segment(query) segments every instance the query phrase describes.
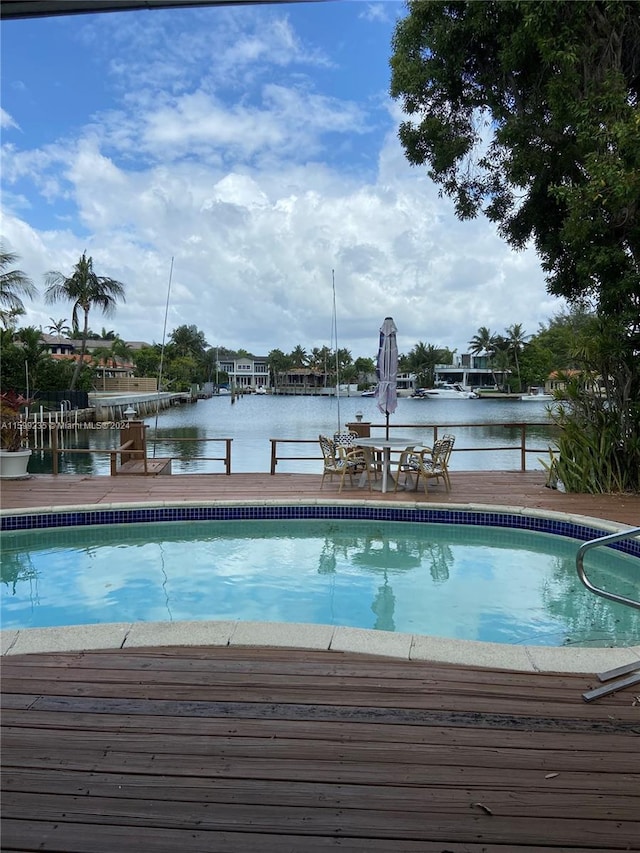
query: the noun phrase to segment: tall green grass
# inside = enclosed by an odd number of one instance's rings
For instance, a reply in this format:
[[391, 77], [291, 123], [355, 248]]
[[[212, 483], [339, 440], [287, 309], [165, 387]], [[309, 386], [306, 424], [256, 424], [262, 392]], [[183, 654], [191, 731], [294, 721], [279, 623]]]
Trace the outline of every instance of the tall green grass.
[[557, 478], [568, 492], [593, 493], [640, 493], [640, 402], [628, 402], [622, 411], [609, 400], [576, 387], [567, 389], [565, 400], [561, 404], [555, 414], [554, 419], [560, 428], [556, 452], [552, 454], [548, 468], [551, 478]]

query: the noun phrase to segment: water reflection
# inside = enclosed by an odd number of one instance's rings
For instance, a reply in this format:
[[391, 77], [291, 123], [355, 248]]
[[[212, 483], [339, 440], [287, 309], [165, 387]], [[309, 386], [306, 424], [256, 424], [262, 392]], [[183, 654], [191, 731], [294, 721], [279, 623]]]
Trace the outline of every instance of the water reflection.
[[30, 583], [37, 580], [37, 571], [34, 565], [30, 551], [26, 550], [12, 550], [3, 548], [0, 558], [0, 581], [7, 586], [11, 588], [12, 594], [16, 595], [18, 584], [25, 582]]
[[[504, 528], [376, 521], [255, 521], [128, 524], [10, 533], [4, 535], [1, 565], [3, 627], [37, 627], [86, 623], [178, 619], [239, 619], [330, 624], [497, 642], [544, 644], [627, 645], [640, 642], [640, 613], [593, 596], [580, 585], [575, 569], [576, 543], [566, 539]], [[633, 597], [640, 595], [639, 559], [598, 548], [586, 568], [599, 586]]]
[[394, 615], [396, 599], [389, 577], [428, 566], [434, 585], [442, 585], [449, 579], [454, 560], [452, 548], [446, 542], [430, 541], [421, 537], [393, 537], [376, 530], [371, 536], [357, 537], [326, 537], [319, 556], [318, 573], [323, 574], [335, 573], [338, 568], [338, 554], [350, 565], [360, 568], [366, 573], [383, 573], [384, 583], [378, 589], [371, 608], [376, 617], [373, 627], [380, 630], [395, 631]]
[[147, 440], [148, 454], [150, 458], [172, 458], [172, 470], [177, 473], [199, 472], [207, 467], [207, 463], [201, 457], [216, 457], [224, 455], [224, 445], [217, 442], [209, 442], [204, 440], [208, 437], [205, 426], [191, 425], [170, 428], [149, 429], [147, 433]]
[[394, 612], [396, 600], [392, 589], [388, 583], [386, 572], [385, 575], [384, 584], [378, 588], [378, 592], [373, 602], [371, 609], [377, 617], [373, 627], [378, 630], [395, 631]]
[[[577, 576], [574, 559], [558, 557], [553, 560], [552, 574], [542, 590], [542, 598], [548, 613], [562, 621], [567, 626], [564, 644], [570, 645], [588, 635], [596, 645], [602, 645], [604, 640], [611, 646], [623, 644], [626, 639], [638, 635], [640, 631], [640, 612], [592, 594], [585, 596], [581, 594], [584, 588]], [[605, 552], [598, 562], [591, 566], [585, 565], [588, 576], [605, 590], [619, 594], [635, 600], [640, 600], [640, 572], [632, 559], [616, 561], [616, 571], [608, 571], [606, 565], [608, 556]]]

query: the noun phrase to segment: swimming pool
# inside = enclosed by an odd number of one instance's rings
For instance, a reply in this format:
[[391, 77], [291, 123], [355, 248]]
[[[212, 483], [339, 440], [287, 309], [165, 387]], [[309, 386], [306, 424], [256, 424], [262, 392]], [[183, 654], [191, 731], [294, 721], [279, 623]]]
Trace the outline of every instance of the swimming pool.
[[[338, 625], [512, 644], [600, 646], [630, 645], [640, 641], [640, 613], [591, 595], [581, 585], [574, 570], [578, 542], [604, 532], [572, 521], [516, 513], [312, 504], [300, 505], [147, 507], [5, 516], [2, 561], [2, 623], [4, 628], [125, 622], [234, 619]], [[589, 554], [588, 572], [600, 584], [637, 599], [640, 549], [633, 540], [617, 549], [596, 549]]]

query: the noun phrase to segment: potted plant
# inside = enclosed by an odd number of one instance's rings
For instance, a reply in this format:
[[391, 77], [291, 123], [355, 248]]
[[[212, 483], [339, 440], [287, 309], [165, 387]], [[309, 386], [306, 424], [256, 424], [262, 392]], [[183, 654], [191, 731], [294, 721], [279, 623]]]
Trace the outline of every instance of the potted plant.
[[13, 391], [0, 394], [0, 479], [17, 479], [27, 477], [27, 468], [31, 450], [27, 445], [27, 433], [24, 431], [20, 414], [22, 408], [27, 407], [31, 402]]

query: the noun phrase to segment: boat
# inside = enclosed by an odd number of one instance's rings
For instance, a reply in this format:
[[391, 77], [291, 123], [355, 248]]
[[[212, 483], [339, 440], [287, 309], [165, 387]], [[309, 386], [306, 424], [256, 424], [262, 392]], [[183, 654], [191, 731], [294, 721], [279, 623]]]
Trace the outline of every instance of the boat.
[[377, 390], [373, 389], [372, 390], [368, 390], [361, 392], [360, 396], [363, 397], [375, 397], [376, 395], [376, 391]]
[[423, 388], [419, 389], [412, 395], [414, 399], [472, 399], [477, 397], [474, 391], [458, 383], [452, 383], [450, 384], [444, 383], [430, 389]]
[[553, 401], [555, 399], [553, 395], [545, 392], [544, 388], [533, 386], [529, 388], [527, 393], [520, 396], [520, 401], [547, 402]]
[[254, 393], [258, 395], [266, 395], [267, 391], [265, 387], [263, 386], [258, 386], [257, 388], [256, 386]]

